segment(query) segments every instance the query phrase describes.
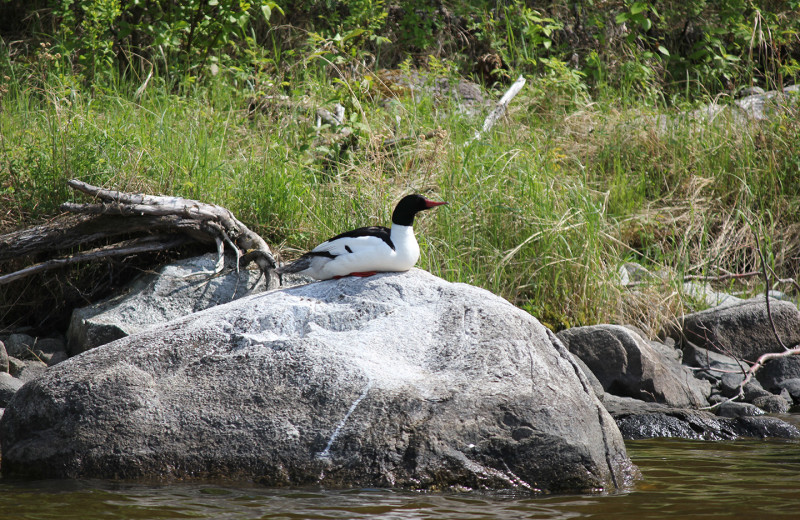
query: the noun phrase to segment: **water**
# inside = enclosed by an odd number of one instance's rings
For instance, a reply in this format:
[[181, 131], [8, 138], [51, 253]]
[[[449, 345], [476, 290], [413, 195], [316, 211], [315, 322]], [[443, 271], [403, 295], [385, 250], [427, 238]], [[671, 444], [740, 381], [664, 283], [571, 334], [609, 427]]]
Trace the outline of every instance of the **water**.
[[629, 454], [645, 476], [631, 491], [607, 495], [569, 495], [534, 497], [475, 494], [428, 494], [372, 489], [342, 491], [269, 489], [246, 484], [238, 486], [208, 484], [136, 485], [99, 481], [22, 481], [0, 478], [0, 520], [139, 519], [330, 519], [435, 520], [612, 518], [619, 519], [698, 518], [800, 518], [800, 441], [752, 440], [718, 443], [660, 439], [627, 442]]

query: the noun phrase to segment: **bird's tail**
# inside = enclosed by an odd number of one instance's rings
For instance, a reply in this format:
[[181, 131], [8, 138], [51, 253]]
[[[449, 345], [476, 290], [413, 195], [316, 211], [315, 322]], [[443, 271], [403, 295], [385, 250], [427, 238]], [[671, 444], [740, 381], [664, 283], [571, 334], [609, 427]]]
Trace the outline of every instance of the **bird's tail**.
[[311, 257], [304, 255], [299, 258], [295, 261], [288, 264], [284, 264], [276, 269], [275, 272], [279, 274], [293, 273], [297, 273], [302, 271], [310, 267]]

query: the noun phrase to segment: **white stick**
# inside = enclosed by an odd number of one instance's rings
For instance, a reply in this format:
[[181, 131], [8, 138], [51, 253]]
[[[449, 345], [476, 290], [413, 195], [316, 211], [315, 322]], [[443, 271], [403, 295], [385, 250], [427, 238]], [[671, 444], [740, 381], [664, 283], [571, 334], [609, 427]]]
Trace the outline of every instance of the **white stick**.
[[499, 101], [494, 109], [487, 117], [481, 130], [476, 132], [474, 136], [466, 143], [468, 144], [480, 138], [482, 134], [490, 130], [496, 122], [505, 112], [509, 103], [519, 92], [525, 84], [526, 81], [522, 75], [521, 75], [502, 97]]

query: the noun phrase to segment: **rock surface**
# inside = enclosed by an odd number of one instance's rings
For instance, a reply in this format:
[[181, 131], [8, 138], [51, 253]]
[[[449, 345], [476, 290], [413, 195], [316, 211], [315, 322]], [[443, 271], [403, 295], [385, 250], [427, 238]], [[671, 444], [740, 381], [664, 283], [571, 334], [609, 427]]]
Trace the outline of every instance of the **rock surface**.
[[756, 376], [759, 381], [766, 388], [772, 390], [780, 389], [782, 382], [791, 379], [800, 379], [800, 356], [789, 356], [770, 360], [757, 372]]
[[744, 437], [753, 437], [800, 438], [800, 430], [776, 417], [760, 416], [745, 416], [723, 417], [717, 416], [707, 411], [671, 407], [657, 403], [647, 403], [635, 399], [618, 397], [607, 394], [604, 398], [603, 403], [616, 421], [624, 438], [631, 440], [665, 437], [715, 441], [720, 440], [731, 440]]
[[0, 373], [6, 372], [5, 373], [9, 372], [9, 358], [3, 342], [0, 340]]
[[498, 489], [569, 491], [623, 487], [635, 474], [616, 425], [594, 395], [584, 375], [559, 340], [530, 315], [486, 291], [462, 284], [451, 284], [422, 271], [327, 281], [252, 296], [183, 318], [81, 354], [55, 366], [17, 392], [0, 422], [4, 474], [81, 478], [206, 478], [253, 479], [268, 485], [386, 486], [419, 489]]
[[559, 332], [558, 337], [567, 345], [568, 349], [585, 363], [601, 383], [605, 392], [620, 396], [664, 403], [677, 407], [684, 406], [695, 407], [706, 406], [711, 384], [695, 378], [677, 359], [679, 352], [675, 351], [675, 357], [668, 356], [667, 349], [653, 345], [631, 329], [616, 325], [597, 325], [569, 329]]
[[4, 408], [15, 394], [23, 385], [23, 381], [16, 378], [5, 372], [0, 372], [0, 408]]
[[[160, 268], [156, 273], [138, 278], [121, 294], [73, 312], [67, 334], [69, 353], [74, 355], [98, 346], [163, 323], [264, 290], [266, 281], [259, 271], [244, 270], [230, 270], [218, 276], [210, 277], [207, 273], [214, 271], [217, 256], [210, 253], [199, 257], [184, 259]], [[227, 258], [229, 265], [233, 262], [231, 258]]]
[[[673, 332], [678, 342], [686, 345], [687, 341], [697, 346], [741, 359], [753, 361], [762, 354], [770, 352], [779, 352], [783, 349], [774, 336], [768, 317], [764, 297], [759, 297], [722, 308], [714, 308], [684, 316], [683, 329], [682, 334]], [[800, 312], [792, 302], [770, 299], [770, 305], [772, 317], [778, 332], [786, 346], [800, 343]]]

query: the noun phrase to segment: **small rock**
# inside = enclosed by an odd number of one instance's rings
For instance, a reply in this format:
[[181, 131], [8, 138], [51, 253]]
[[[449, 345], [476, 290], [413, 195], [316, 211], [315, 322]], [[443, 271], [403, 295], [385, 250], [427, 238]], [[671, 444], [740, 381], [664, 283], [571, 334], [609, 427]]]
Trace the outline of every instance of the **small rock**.
[[800, 356], [790, 356], [770, 360], [756, 373], [756, 377], [761, 383], [764, 388], [771, 390], [778, 390], [780, 387], [780, 383], [786, 380], [800, 378]]
[[708, 400], [711, 405], [715, 405], [720, 403], [726, 401], [728, 398], [718, 393], [713, 393], [709, 398]]
[[794, 378], [785, 380], [779, 383], [779, 388], [781, 388], [781, 393], [787, 392], [790, 397], [795, 404], [800, 404], [800, 378]]
[[[162, 267], [154, 273], [141, 276], [129, 285], [124, 293], [86, 307], [73, 310], [67, 335], [69, 352], [74, 355], [157, 325], [252, 294], [258, 293], [267, 289], [264, 276], [260, 272], [246, 269], [224, 271], [218, 276], [208, 276], [216, 267], [216, 255], [210, 253], [199, 257], [183, 259]], [[225, 257], [230, 266], [234, 261], [232, 257]]]
[[745, 97], [753, 95], [761, 95], [765, 94], [765, 90], [763, 88], [756, 86], [751, 87], [747, 87], [743, 88], [736, 93], [736, 97], [739, 98]]
[[57, 364], [65, 360], [70, 356], [64, 351], [58, 351], [60, 352], [53, 353], [47, 362], [47, 367], [52, 366]]
[[8, 372], [14, 377], [18, 377], [19, 373], [25, 368], [26, 363], [24, 361], [12, 356], [8, 356], [9, 368]]
[[710, 380], [719, 381], [725, 372], [740, 372], [749, 368], [746, 363], [738, 361], [732, 357], [699, 347], [691, 343], [687, 343], [682, 346], [683, 358], [683, 362], [692, 367], [701, 368], [705, 370], [695, 372], [696, 377], [702, 377]]
[[66, 351], [66, 343], [60, 338], [47, 337], [45, 338], [38, 338], [35, 345], [35, 350], [39, 352], [53, 354], [57, 352]]
[[634, 262], [628, 262], [619, 267], [620, 283], [624, 286], [633, 285], [644, 282], [651, 281], [657, 281], [658, 277], [639, 264]]
[[8, 355], [3, 342], [0, 340], [0, 372], [9, 372], [9, 360]]
[[716, 410], [716, 414], [721, 417], [727, 417], [731, 418], [738, 417], [749, 417], [763, 415], [764, 411], [752, 404], [733, 401], [728, 401], [721, 404]]
[[764, 389], [761, 385], [757, 380], [751, 380], [744, 388], [744, 401], [749, 403], [753, 403], [756, 398], [770, 396], [775, 395], [770, 392]]
[[7, 373], [0, 373], [0, 408], [5, 408], [8, 403], [16, 392], [23, 386], [24, 382], [14, 377]]
[[738, 394], [740, 386], [745, 377], [743, 373], [724, 373], [721, 378], [719, 384], [719, 389], [722, 395], [729, 398]]
[[755, 398], [752, 403], [752, 404], [768, 413], [788, 413], [791, 404], [778, 395], [770, 394]]
[[19, 372], [16, 377], [24, 382], [30, 381], [42, 375], [47, 370], [47, 364], [38, 360], [29, 360], [25, 362], [25, 366]]
[[32, 356], [32, 350], [35, 344], [35, 338], [26, 334], [16, 333], [18, 334], [11, 334], [5, 341], [5, 347], [8, 355], [22, 359], [26, 359]]
[[685, 294], [698, 301], [705, 306], [717, 308], [724, 308], [742, 302], [742, 299], [726, 293], [715, 291], [707, 284], [702, 284], [690, 281], [683, 284], [683, 290]]

